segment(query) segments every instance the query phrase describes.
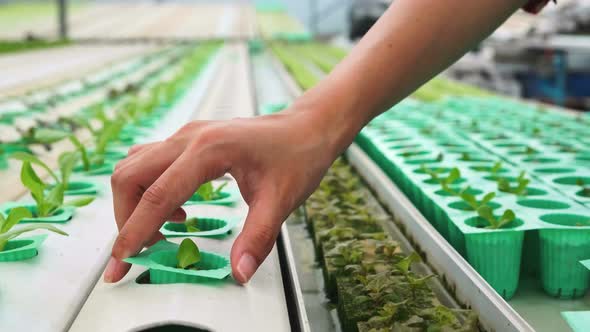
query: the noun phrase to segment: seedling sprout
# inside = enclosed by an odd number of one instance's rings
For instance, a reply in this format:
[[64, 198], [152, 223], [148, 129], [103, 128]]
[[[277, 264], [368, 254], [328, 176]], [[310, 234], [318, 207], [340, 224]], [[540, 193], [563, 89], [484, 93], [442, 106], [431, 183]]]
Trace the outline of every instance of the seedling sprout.
[[9, 240], [11, 240], [19, 236], [24, 233], [40, 229], [44, 229], [61, 235], [67, 236], [69, 235], [53, 225], [45, 224], [32, 224], [20, 227], [17, 230], [12, 228], [19, 223], [23, 219], [32, 217], [31, 211], [23, 207], [15, 207], [10, 210], [7, 217], [0, 213], [0, 252], [2, 252]]

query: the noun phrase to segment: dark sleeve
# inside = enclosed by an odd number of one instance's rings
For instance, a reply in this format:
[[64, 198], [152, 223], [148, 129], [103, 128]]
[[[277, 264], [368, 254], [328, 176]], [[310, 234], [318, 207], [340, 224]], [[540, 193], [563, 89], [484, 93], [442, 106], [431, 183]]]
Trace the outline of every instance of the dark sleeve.
[[[533, 14], [540, 12], [546, 5], [550, 0], [529, 0], [525, 6], [522, 8], [526, 11], [530, 13], [535, 13]], [[557, 0], [553, 0], [554, 4]]]

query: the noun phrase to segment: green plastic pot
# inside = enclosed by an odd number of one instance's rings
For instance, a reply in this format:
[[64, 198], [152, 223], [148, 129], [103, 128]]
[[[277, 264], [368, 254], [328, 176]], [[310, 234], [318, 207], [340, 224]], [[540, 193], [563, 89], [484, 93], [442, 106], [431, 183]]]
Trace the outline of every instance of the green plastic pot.
[[[69, 221], [73, 216], [75, 208], [73, 207], [66, 206], [61, 208], [56, 211], [50, 216], [44, 217], [40, 217], [26, 218], [21, 220], [20, 223], [64, 223]], [[1, 206], [0, 210], [4, 215], [8, 215], [11, 209], [17, 207], [24, 207], [28, 209], [34, 217], [37, 213], [36, 205], [32, 204], [25, 204], [17, 202], [9, 202]]]
[[43, 242], [47, 236], [47, 234], [44, 234], [36, 236], [23, 238], [18, 238], [8, 241], [3, 251], [0, 251], [0, 262], [8, 262], [21, 261], [25, 260], [30, 259], [38, 255], [38, 249]]

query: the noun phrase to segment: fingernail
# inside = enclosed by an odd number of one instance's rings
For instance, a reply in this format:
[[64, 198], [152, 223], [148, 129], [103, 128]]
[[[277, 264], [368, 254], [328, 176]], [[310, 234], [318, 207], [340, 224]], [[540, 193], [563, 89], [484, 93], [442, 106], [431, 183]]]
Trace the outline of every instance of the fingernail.
[[105, 269], [104, 276], [104, 281], [107, 283], [112, 283], [114, 278], [113, 277], [114, 273], [116, 268], [117, 262], [114, 258], [111, 257]]
[[238, 262], [236, 274], [238, 280], [237, 281], [243, 284], [248, 282], [256, 270], [257, 266], [256, 259], [255, 261], [254, 257], [247, 253], [243, 253]]

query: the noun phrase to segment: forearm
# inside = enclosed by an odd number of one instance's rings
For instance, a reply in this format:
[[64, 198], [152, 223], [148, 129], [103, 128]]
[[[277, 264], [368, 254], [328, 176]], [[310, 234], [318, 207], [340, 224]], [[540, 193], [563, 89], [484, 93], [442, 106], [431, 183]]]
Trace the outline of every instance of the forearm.
[[396, 0], [377, 23], [342, 62], [323, 80], [315, 87], [307, 92], [296, 102], [297, 108], [313, 112], [312, 117], [319, 126], [325, 126], [322, 130], [333, 133], [334, 146], [336, 153], [348, 146], [358, 131], [373, 118], [404, 98], [425, 82], [446, 68], [487, 36], [515, 11], [524, 4], [526, 0], [479, 0], [475, 1], [455, 0]]

